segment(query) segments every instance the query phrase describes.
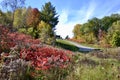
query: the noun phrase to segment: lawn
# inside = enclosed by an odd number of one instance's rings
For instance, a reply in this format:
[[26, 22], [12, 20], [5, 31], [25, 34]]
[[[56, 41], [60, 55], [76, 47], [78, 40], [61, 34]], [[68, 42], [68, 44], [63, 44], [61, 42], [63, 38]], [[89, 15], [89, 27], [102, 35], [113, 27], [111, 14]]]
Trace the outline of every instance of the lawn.
[[120, 80], [120, 57], [116, 56], [118, 55], [120, 54], [120, 52], [119, 54], [120, 49], [116, 48], [118, 49], [111, 49], [114, 51], [111, 51], [107, 50], [109, 51], [98, 52], [94, 51], [96, 52], [91, 52], [88, 54], [83, 54], [79, 53], [75, 55], [76, 57], [74, 58], [75, 62], [73, 65], [74, 65], [74, 68], [72, 72], [71, 70], [71, 73], [67, 76], [65, 80]]
[[79, 48], [69, 43], [67, 40], [57, 39], [56, 41], [56, 45], [57, 47], [65, 49], [76, 52], [79, 51]]

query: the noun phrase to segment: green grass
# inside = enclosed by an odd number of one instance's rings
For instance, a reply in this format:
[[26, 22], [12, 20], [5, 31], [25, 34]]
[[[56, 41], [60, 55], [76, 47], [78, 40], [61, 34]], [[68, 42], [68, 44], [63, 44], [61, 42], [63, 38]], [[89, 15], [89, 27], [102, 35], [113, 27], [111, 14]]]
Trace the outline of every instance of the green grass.
[[[77, 52], [76, 53], [71, 60], [71, 62], [68, 67], [64, 69], [58, 68], [57, 67], [49, 70], [50, 71], [43, 71], [40, 76], [41, 77], [37, 77], [39, 78], [34, 80], [120, 80], [120, 60], [116, 58], [112, 58], [108, 57], [107, 58], [101, 57], [102, 58], [95, 56], [97, 55], [92, 55], [92, 53], [88, 54], [84, 54]], [[109, 53], [102, 53], [102, 55], [107, 54]], [[43, 74], [45, 75], [41, 76]], [[96, 51], [95, 53], [97, 54]], [[44, 79], [41, 78], [43, 77]]]
[[80, 54], [76, 56], [79, 57], [75, 60], [77, 60], [75, 64], [74, 65], [74, 70], [67, 76], [65, 80], [120, 80], [120, 61], [116, 59], [110, 58], [105, 58], [107, 59], [101, 58], [99, 58], [94, 56], [90, 56], [90, 54], [84, 55], [86, 54]]
[[60, 48], [67, 49], [65, 50], [75, 51], [73, 52], [79, 51], [79, 48], [69, 43], [68, 41], [60, 39], [57, 39], [56, 42], [56, 46]]
[[[39, 75], [38, 77], [36, 76], [34, 77], [37, 77], [33, 80], [120, 80], [120, 56], [117, 55], [120, 55], [120, 48], [116, 48], [116, 49], [107, 50], [102, 52], [97, 51], [91, 52], [87, 54], [83, 54], [78, 52], [75, 52], [75, 53], [72, 57], [70, 61], [71, 61], [69, 64], [69, 62], [65, 64], [68, 64], [68, 67], [64, 68], [61, 68], [55, 67], [49, 70], [44, 70], [39, 72], [37, 71]], [[58, 40], [58, 41], [68, 45], [68, 44], [71, 45], [68, 43], [64, 40]]]
[[[102, 49], [102, 50], [105, 49], [101, 46], [97, 44], [93, 44], [83, 43], [78, 43], [78, 44], [89, 47], [93, 48]], [[76, 41], [76, 43], [77, 43], [77, 42]]]

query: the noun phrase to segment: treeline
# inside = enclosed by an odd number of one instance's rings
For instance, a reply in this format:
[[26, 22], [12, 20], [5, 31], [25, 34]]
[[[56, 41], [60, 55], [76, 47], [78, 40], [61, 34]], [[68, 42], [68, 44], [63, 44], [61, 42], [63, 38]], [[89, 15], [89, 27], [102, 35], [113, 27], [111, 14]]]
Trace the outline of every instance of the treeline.
[[[12, 30], [10, 31], [18, 31], [23, 33], [28, 34], [34, 37], [35, 38], [40, 38], [43, 43], [50, 44], [54, 44], [55, 42], [55, 26], [57, 25], [58, 21], [58, 16], [56, 12], [55, 7], [50, 3], [52, 2], [46, 2], [48, 3], [44, 3], [46, 4], [42, 6], [41, 11], [36, 8], [28, 7], [29, 8], [24, 7], [20, 7], [15, 9], [12, 11], [2, 12], [2, 10], [0, 10], [0, 24], [7, 26]], [[7, 0], [6, 1], [6, 2], [3, 3], [7, 3], [7, 1]], [[11, 4], [13, 3], [9, 3], [7, 4]], [[14, 7], [9, 6], [12, 8]], [[10, 2], [12, 1], [8, 0]]]
[[96, 43], [103, 46], [120, 46], [120, 14], [113, 14], [110, 16], [106, 16], [101, 19], [96, 18], [96, 17], [89, 20], [85, 23], [81, 25], [82, 24], [76, 24], [74, 27], [73, 34], [74, 32], [74, 39], [78, 40], [82, 40], [80, 41], [85, 42], [91, 44], [96, 44]]

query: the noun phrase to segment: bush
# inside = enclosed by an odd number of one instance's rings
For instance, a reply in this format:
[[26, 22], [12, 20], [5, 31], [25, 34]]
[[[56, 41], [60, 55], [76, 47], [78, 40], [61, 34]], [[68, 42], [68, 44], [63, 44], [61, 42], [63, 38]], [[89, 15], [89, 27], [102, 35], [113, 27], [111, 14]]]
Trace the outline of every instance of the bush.
[[27, 49], [22, 49], [20, 53], [20, 57], [26, 60], [27, 61], [31, 61], [33, 67], [37, 70], [44, 70], [48, 69], [52, 67], [63, 67], [67, 66], [66, 62], [68, 62], [69, 64], [70, 60], [70, 55], [71, 55], [73, 54], [69, 51], [65, 51], [57, 49], [50, 47], [45, 46], [47, 47], [43, 46], [45, 47], [39, 47], [32, 45], [34, 46], [32, 46]]
[[27, 32], [25, 28], [21, 28], [17, 31], [21, 33], [26, 33]]
[[120, 31], [115, 31], [113, 34], [111, 44], [113, 44], [111, 45], [116, 47], [120, 46]]
[[[3, 63], [1, 63], [0, 70], [0, 80], [29, 80], [30, 78], [29, 72], [30, 73], [28, 69], [30, 68], [28, 67], [30, 67], [26, 61], [22, 59], [18, 59], [16, 56], [12, 55], [7, 56], [3, 55], [5, 56], [2, 55], [2, 59]], [[4, 54], [6, 54], [5, 52]]]

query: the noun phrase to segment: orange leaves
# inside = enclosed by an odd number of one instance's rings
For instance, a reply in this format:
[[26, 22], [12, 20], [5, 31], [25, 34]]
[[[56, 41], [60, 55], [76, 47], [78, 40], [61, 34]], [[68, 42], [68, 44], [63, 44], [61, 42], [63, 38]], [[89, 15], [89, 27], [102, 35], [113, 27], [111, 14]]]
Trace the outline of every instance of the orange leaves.
[[38, 9], [36, 8], [32, 9], [31, 9], [27, 16], [26, 22], [28, 26], [37, 27], [38, 23], [39, 25], [40, 17], [40, 13]]

